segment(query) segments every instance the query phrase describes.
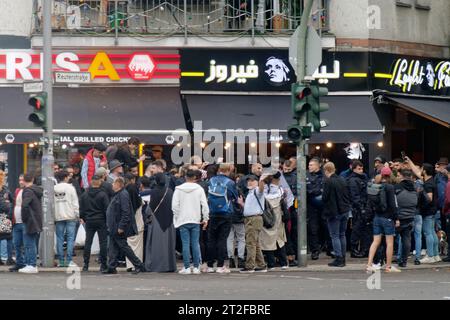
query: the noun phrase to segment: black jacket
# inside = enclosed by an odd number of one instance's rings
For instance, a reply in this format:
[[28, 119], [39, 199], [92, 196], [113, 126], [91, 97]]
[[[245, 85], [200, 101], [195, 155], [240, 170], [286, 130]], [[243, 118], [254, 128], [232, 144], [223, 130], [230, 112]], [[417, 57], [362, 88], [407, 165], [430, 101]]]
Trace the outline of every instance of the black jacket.
[[352, 172], [349, 177], [348, 180], [349, 189], [352, 203], [352, 208], [355, 213], [361, 212], [366, 206], [368, 197], [367, 194], [367, 180], [365, 174], [361, 175], [354, 172]]
[[310, 173], [309, 170], [306, 174], [306, 182], [307, 194], [308, 198], [314, 198], [318, 196], [322, 195], [323, 189], [323, 179], [324, 177], [322, 171], [314, 172], [316, 173]]
[[107, 195], [109, 198], [110, 201], [114, 196], [114, 193], [111, 182], [103, 181], [100, 187]]
[[91, 221], [106, 221], [106, 213], [109, 203], [109, 198], [105, 191], [101, 188], [96, 188], [90, 187], [87, 191], [83, 193], [80, 199], [80, 218], [86, 222]]
[[109, 205], [107, 209], [106, 216], [108, 230], [110, 235], [114, 236], [118, 236], [118, 229], [124, 230], [125, 236], [128, 237], [133, 236], [137, 234], [137, 230], [135, 218], [135, 214], [132, 210], [132, 206], [128, 192], [124, 188], [115, 194]]
[[23, 189], [22, 198], [22, 220], [26, 227], [27, 234], [33, 234], [42, 231], [43, 223], [41, 197], [42, 199], [43, 192], [42, 188], [33, 184], [31, 187], [27, 187]]
[[413, 182], [408, 180], [404, 180], [395, 186], [395, 191], [397, 199], [398, 207], [398, 220], [408, 220], [413, 221], [416, 214], [418, 202], [418, 194], [416, 190]]
[[[296, 170], [293, 170], [293, 171], [285, 173], [283, 173], [284, 177], [285, 177], [286, 181], [290, 188], [294, 196], [297, 196], [297, 175]], [[307, 178], [308, 180], [308, 175]]]
[[121, 147], [123, 148], [118, 148], [117, 153], [116, 151], [115, 159], [123, 163], [124, 171], [124, 172], [128, 172], [129, 169], [137, 166], [138, 164], [136, 157], [132, 156], [132, 155], [128, 147]]
[[323, 212], [325, 217], [329, 218], [337, 216], [339, 214], [343, 214], [349, 212], [351, 209], [351, 202], [348, 188], [347, 183], [345, 179], [334, 174], [329, 178], [325, 179], [324, 184], [322, 198], [324, 205], [324, 210]]

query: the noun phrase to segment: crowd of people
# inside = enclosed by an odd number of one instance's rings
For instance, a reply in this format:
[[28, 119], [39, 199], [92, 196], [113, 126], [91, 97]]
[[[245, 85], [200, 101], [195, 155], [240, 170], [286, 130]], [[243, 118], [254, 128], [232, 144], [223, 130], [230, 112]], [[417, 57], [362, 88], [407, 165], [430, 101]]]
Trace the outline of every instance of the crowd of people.
[[[295, 157], [267, 167], [255, 162], [247, 175], [238, 173], [234, 165], [229, 163], [209, 164], [194, 155], [188, 163], [169, 171], [164, 160], [155, 160], [148, 165], [143, 176], [139, 176], [138, 166], [147, 156], [136, 156], [140, 140], [132, 137], [127, 143], [111, 146], [96, 144], [87, 153], [79, 166], [55, 167], [54, 199], [57, 267], [77, 266], [73, 262], [75, 239], [81, 226], [86, 230], [86, 236], [83, 255], [83, 271], [89, 271], [94, 234], [98, 235], [100, 249], [98, 259], [102, 273], [115, 274], [119, 266], [126, 265], [127, 270], [135, 274], [142, 272], [177, 272], [181, 274], [228, 273], [237, 267], [241, 273], [266, 272], [278, 267], [284, 270], [297, 264], [297, 182]], [[317, 260], [322, 252], [333, 258], [330, 267], [344, 267], [346, 263], [346, 251], [353, 258], [368, 258], [367, 272], [377, 271], [385, 263], [386, 272], [397, 272], [401, 270], [391, 265], [396, 251], [398, 267], [406, 267], [410, 251], [414, 249], [414, 264], [439, 262], [441, 252], [437, 233], [442, 237], [450, 227], [450, 167], [447, 159], [441, 158], [435, 166], [425, 163], [418, 167], [407, 156], [387, 162], [381, 156], [376, 158], [373, 171], [366, 175], [362, 161], [352, 159], [348, 169], [337, 175], [335, 165], [317, 158], [310, 159], [307, 171], [307, 211], [308, 245], [312, 260]], [[41, 178], [28, 173], [19, 177], [19, 187], [13, 194], [4, 185], [5, 174], [0, 171], [0, 238], [8, 241], [8, 264], [11, 272], [38, 273], [37, 260], [40, 233], [43, 227]], [[182, 257], [183, 267], [177, 271], [177, 260]], [[426, 248], [426, 256], [422, 257], [423, 244]]]

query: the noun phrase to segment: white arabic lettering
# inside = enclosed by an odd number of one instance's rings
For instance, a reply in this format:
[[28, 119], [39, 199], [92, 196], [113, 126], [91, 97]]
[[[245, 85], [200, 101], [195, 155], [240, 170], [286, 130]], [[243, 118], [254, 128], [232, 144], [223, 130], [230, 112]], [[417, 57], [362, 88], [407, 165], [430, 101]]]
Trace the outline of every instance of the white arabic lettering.
[[248, 65], [230, 65], [230, 72], [228, 72], [228, 65], [216, 65], [216, 60], [210, 60], [210, 72], [209, 76], [205, 81], [206, 84], [215, 80], [219, 83], [225, 81], [228, 83], [236, 81], [238, 83], [243, 84], [247, 82], [247, 79], [254, 79], [258, 78], [259, 74], [259, 70], [254, 60], [250, 60]]
[[448, 60], [447, 62], [443, 62], [439, 63], [436, 67], [437, 79], [435, 85], [435, 89], [439, 90], [440, 89], [444, 87], [450, 87], [450, 63]]

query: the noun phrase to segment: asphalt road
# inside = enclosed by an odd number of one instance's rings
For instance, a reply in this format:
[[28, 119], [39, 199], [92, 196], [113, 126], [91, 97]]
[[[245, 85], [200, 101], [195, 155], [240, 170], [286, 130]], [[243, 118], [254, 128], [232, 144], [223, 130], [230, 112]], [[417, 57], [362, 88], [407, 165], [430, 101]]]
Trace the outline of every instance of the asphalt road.
[[[347, 299], [355, 300], [362, 299], [450, 299], [450, 267], [443, 268], [404, 271], [398, 274], [380, 274], [380, 289], [369, 290], [367, 286], [368, 274], [358, 271], [313, 272], [273, 272], [247, 275], [236, 273], [226, 275], [212, 274], [193, 275], [163, 274], [141, 274], [134, 276], [127, 273], [106, 276], [93, 272], [81, 274], [80, 289], [69, 290], [66, 283], [71, 275], [60, 272], [44, 272], [34, 275], [0, 272], [0, 300], [19, 299], [66, 299], [70, 300], [75, 299], [179, 299], [183, 300], [222, 299], [244, 300], [249, 299]], [[72, 286], [76, 286], [76, 282], [72, 281]], [[372, 287], [378, 284], [372, 281]]]

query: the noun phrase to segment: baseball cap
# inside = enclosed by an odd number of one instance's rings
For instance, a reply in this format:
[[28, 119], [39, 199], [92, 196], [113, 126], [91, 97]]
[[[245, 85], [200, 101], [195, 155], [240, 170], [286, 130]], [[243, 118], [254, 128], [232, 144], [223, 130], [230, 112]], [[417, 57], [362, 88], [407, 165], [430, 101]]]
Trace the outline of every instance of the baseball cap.
[[92, 178], [92, 180], [99, 181], [103, 179], [102, 176], [95, 174]]
[[95, 172], [95, 175], [102, 176], [106, 174], [107, 174], [107, 170], [103, 167], [99, 167]]
[[379, 155], [373, 160], [375, 161], [379, 161], [383, 163], [387, 162], [386, 161], [384, 157], [380, 155]]
[[256, 175], [250, 174], [252, 175], [247, 176], [246, 181], [251, 180], [255, 181], [259, 181], [259, 179]]
[[381, 170], [381, 175], [384, 176], [391, 176], [392, 174], [392, 172], [390, 168], [388, 167], [383, 167]]

